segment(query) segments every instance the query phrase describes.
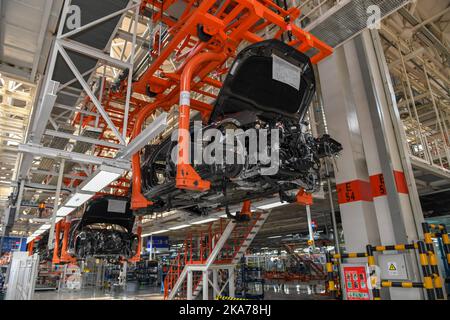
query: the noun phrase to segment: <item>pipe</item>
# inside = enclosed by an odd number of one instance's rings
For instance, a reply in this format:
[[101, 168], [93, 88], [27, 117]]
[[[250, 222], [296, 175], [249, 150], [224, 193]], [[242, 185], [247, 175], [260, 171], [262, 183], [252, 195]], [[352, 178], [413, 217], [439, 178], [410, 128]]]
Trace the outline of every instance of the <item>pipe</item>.
[[59, 252], [59, 246], [61, 222], [58, 222], [55, 227], [55, 240], [53, 252], [52, 264], [56, 264], [60, 263]]
[[28, 254], [29, 256], [33, 255], [33, 252], [35, 240], [34, 238], [33, 241], [32, 239], [28, 245]]
[[[145, 198], [141, 191], [142, 191], [142, 177], [140, 167], [140, 156], [139, 151], [132, 156], [132, 198], [131, 207], [133, 210], [147, 207], [153, 204], [152, 202]], [[131, 138], [133, 139], [141, 133], [143, 124], [148, 117], [159, 108], [163, 108], [169, 106], [175, 102], [175, 98], [167, 97], [162, 100], [158, 101], [148, 104], [141, 110], [137, 116], [136, 121], [133, 132]]]
[[176, 180], [176, 188], [198, 191], [203, 191], [208, 190], [211, 182], [202, 180], [193, 167], [189, 164], [190, 160], [189, 154], [190, 140], [188, 135], [190, 126], [190, 99], [191, 83], [194, 72], [205, 63], [224, 61], [227, 57], [224, 52], [217, 53], [209, 52], [205, 52], [193, 57], [186, 65], [181, 76], [180, 83], [179, 121], [178, 142], [178, 157]]
[[63, 243], [62, 241], [61, 256], [60, 261], [62, 262], [66, 262], [70, 261], [70, 257], [67, 252], [68, 241], [70, 229], [70, 222], [65, 221], [64, 224]]
[[329, 170], [327, 161], [325, 161], [325, 165], [327, 181], [328, 192], [330, 204], [331, 213], [332, 221], [333, 231], [335, 246], [335, 253], [340, 255], [339, 237], [337, 228], [336, 215], [334, 207], [333, 199], [332, 195], [330, 178], [329, 174]]

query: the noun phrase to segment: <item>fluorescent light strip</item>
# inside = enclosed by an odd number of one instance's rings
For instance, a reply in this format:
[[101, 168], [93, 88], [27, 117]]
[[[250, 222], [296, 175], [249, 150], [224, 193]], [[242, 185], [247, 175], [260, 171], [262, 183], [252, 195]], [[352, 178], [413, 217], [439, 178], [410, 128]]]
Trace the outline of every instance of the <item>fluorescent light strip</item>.
[[65, 206], [74, 207], [79, 207], [93, 197], [96, 194], [77, 193], [74, 194], [76, 195], [73, 195], [65, 205]]
[[265, 210], [271, 209], [274, 208], [288, 204], [288, 202], [275, 202], [270, 204], [259, 206], [258, 209]]
[[169, 230], [176, 230], [185, 228], [191, 226], [188, 224], [183, 224], [185, 225], [181, 225], [169, 228]]
[[208, 218], [203, 220], [192, 222], [190, 223], [193, 225], [204, 224], [210, 222], [216, 221], [219, 219], [217, 218]]
[[152, 232], [148, 234], [142, 235], [142, 237], [145, 237], [150, 236], [156, 234], [164, 233], [170, 231], [167, 229], [162, 229], [164, 230], [160, 230]]
[[66, 216], [75, 210], [75, 208], [67, 207], [64, 206], [64, 207], [59, 208], [57, 212], [57, 217], [64, 217]]
[[113, 182], [123, 174], [123, 170], [120, 170], [120, 172], [113, 172], [104, 170], [100, 170], [80, 189], [83, 191], [96, 192], [100, 191], [106, 187], [111, 183]]

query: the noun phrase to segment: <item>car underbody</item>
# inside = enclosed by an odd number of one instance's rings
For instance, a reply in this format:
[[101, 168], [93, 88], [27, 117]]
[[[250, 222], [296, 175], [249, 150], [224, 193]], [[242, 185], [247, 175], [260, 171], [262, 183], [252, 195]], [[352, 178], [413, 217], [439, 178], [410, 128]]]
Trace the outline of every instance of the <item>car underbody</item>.
[[[234, 150], [233, 159], [241, 159], [232, 163], [195, 163], [191, 153], [191, 163], [201, 178], [210, 182], [210, 188], [202, 192], [176, 188], [176, 173], [177, 167], [172, 155], [178, 143], [169, 137], [155, 145], [148, 145], [145, 149], [141, 166], [143, 181], [143, 195], [154, 203], [149, 209], [154, 212], [178, 209], [205, 215], [210, 209], [224, 207], [244, 201], [279, 194], [282, 200], [294, 201], [296, 193], [301, 189], [310, 193], [317, 191], [320, 185], [320, 159], [338, 154], [342, 148], [340, 144], [327, 135], [316, 139], [308, 131], [304, 118], [315, 91], [315, 80], [313, 68], [307, 56], [278, 40], [269, 40], [252, 45], [242, 50], [234, 62], [221, 89], [208, 123], [204, 128], [196, 129], [192, 124], [190, 129], [191, 150], [195, 149], [197, 144], [206, 149], [210, 140], [225, 139], [230, 129], [241, 133], [226, 141], [225, 150]], [[275, 163], [264, 163], [259, 159], [253, 162], [251, 156], [264, 154], [269, 159], [277, 151], [276, 164], [277, 168], [273, 174], [265, 174]], [[211, 129], [215, 129], [224, 135], [211, 139], [205, 138], [203, 134]], [[267, 152], [263, 149], [265, 141], [267, 146]]]
[[136, 254], [138, 246], [138, 236], [132, 232], [135, 219], [130, 208], [129, 199], [125, 197], [109, 196], [103, 196], [91, 201], [88, 205], [81, 219], [72, 222], [70, 230], [69, 246], [68, 253], [80, 260], [89, 256], [110, 258], [115, 257], [131, 258]]

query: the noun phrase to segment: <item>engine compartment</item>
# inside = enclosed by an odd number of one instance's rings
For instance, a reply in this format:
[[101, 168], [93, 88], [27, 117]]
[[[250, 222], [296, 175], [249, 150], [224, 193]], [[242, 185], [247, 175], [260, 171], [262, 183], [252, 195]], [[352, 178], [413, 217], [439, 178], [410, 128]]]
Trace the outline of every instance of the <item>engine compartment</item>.
[[116, 257], [120, 256], [127, 259], [132, 257], [137, 253], [139, 238], [133, 231], [134, 228], [135, 218], [130, 207], [130, 201], [128, 197], [112, 196], [106, 195], [90, 201], [80, 219], [71, 221], [68, 252], [73, 256], [80, 259], [86, 258], [87, 256], [102, 257]]
[[[211, 183], [209, 190], [199, 192], [177, 188], [175, 179], [177, 171], [177, 142], [176, 135], [166, 138], [158, 144], [146, 146], [141, 158], [142, 192], [147, 199], [154, 203], [141, 214], [178, 209], [201, 214], [207, 214], [208, 210], [220, 207], [227, 208], [231, 204], [278, 194], [282, 200], [293, 201], [298, 190], [302, 189], [310, 193], [317, 191], [320, 185], [320, 159], [337, 155], [342, 150], [342, 146], [328, 135], [318, 138], [313, 137], [307, 130], [308, 124], [304, 119], [315, 91], [315, 80], [313, 68], [308, 56], [278, 40], [268, 40], [251, 45], [240, 52], [233, 63], [221, 89], [208, 122], [206, 126], [191, 124], [189, 133], [190, 145], [190, 162], [201, 178]], [[214, 161], [208, 162], [205, 156], [206, 150]], [[201, 162], [195, 153], [199, 147], [201, 151]], [[222, 148], [210, 147], [215, 144], [223, 144]], [[235, 161], [222, 161], [231, 159]], [[226, 157], [231, 152], [232, 156]]]

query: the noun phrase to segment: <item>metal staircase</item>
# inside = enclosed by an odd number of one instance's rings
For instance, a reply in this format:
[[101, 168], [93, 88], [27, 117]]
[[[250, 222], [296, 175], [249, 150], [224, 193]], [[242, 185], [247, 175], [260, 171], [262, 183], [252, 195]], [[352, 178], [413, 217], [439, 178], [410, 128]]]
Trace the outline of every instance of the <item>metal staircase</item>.
[[[256, 235], [268, 217], [270, 211], [253, 212], [251, 219], [245, 222], [237, 222], [223, 219], [210, 223], [207, 231], [195, 234], [189, 233], [186, 238], [176, 258], [172, 260], [170, 268], [165, 280], [164, 286], [165, 290], [164, 295], [165, 299], [182, 299], [195, 300], [203, 291], [203, 299], [208, 299], [209, 285], [212, 286], [214, 293], [220, 293], [226, 288], [218, 288], [217, 283], [217, 276], [218, 270], [228, 270], [229, 280], [225, 285], [228, 285], [228, 294], [234, 297], [234, 267], [240, 260], [247, 250]], [[212, 283], [209, 278], [211, 272], [214, 274]]]
[[322, 266], [313, 261], [311, 258], [304, 255], [301, 255], [294, 251], [294, 248], [290, 245], [285, 243], [285, 247], [288, 253], [298, 262], [307, 265], [314, 274], [317, 279], [326, 279], [326, 274]]

